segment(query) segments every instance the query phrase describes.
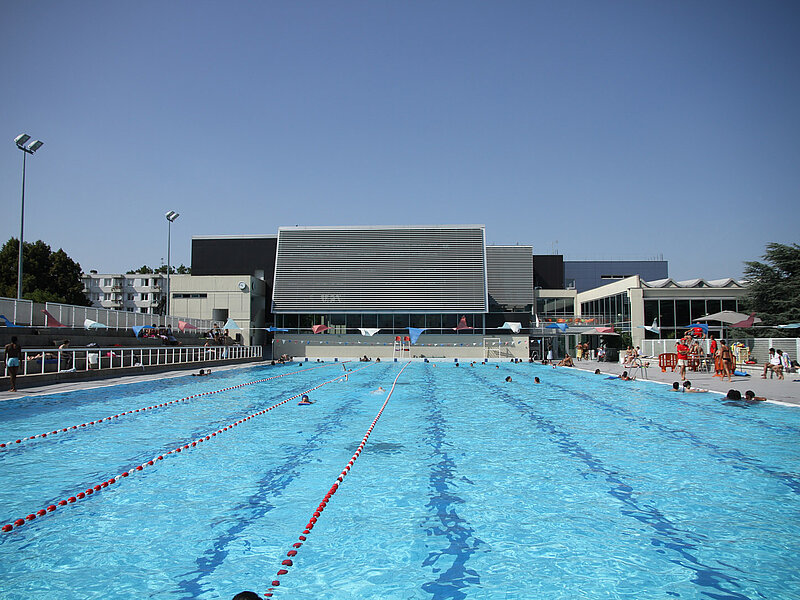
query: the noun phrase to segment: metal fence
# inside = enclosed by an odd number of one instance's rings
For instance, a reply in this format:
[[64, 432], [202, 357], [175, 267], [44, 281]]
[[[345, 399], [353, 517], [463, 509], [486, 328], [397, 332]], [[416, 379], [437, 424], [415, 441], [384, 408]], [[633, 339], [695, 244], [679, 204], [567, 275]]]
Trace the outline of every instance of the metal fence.
[[83, 328], [86, 319], [97, 322], [114, 329], [128, 329], [132, 327], [156, 324], [160, 326], [170, 326], [177, 331], [180, 320], [201, 329], [212, 329], [212, 320], [172, 316], [165, 317], [161, 315], [123, 311], [92, 307], [85, 307], [56, 303], [36, 303], [31, 301], [0, 297], [0, 314], [16, 325], [25, 326], [46, 327], [46, 317], [44, 309], [65, 327]]
[[[800, 355], [800, 338], [787, 338], [746, 338], [731, 340], [732, 343], [740, 343], [749, 349], [749, 356], [761, 364], [768, 362], [769, 357], [768, 352], [769, 348], [781, 349], [784, 353], [788, 353], [791, 360], [797, 360]], [[643, 340], [641, 348], [647, 356], [656, 356], [663, 353], [674, 353], [677, 340], [673, 339], [660, 339], [656, 340]], [[708, 354], [710, 341], [708, 339], [700, 340], [701, 347]]]
[[[261, 359], [263, 350], [261, 346], [212, 346], [180, 347], [127, 348], [115, 347], [108, 348], [54, 349], [33, 349], [23, 350], [17, 376], [46, 374], [60, 372], [89, 371], [180, 364], [243, 359]], [[4, 362], [4, 376], [8, 376], [8, 368]]]

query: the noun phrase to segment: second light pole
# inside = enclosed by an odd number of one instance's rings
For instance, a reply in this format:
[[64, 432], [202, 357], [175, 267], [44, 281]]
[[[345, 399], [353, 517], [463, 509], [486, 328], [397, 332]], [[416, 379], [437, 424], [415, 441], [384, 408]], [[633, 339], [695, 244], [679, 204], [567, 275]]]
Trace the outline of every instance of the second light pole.
[[171, 269], [170, 260], [171, 238], [171, 224], [179, 217], [179, 213], [172, 211], [168, 211], [165, 215], [168, 222], [168, 242], [167, 265], [167, 281], [166, 292], [165, 315], [165, 327], [167, 324], [167, 319], [169, 315], [170, 308], [170, 275]]

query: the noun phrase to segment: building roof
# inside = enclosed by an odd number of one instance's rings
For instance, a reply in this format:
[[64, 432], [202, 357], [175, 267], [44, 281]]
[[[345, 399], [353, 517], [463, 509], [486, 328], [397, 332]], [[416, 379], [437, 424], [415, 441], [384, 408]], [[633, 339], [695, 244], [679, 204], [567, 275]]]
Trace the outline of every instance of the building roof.
[[706, 287], [713, 288], [742, 288], [746, 287], [743, 282], [731, 278], [727, 278], [711, 280], [700, 278], [678, 281], [670, 278], [641, 282], [643, 287], [656, 288], [666, 288], [670, 287], [689, 288], [702, 288]]

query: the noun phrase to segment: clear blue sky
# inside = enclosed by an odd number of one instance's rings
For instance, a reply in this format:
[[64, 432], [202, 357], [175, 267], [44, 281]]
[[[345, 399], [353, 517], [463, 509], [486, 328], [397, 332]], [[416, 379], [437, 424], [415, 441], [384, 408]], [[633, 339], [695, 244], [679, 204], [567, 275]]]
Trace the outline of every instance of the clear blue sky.
[[119, 272], [166, 258], [167, 209], [182, 213], [172, 228], [172, 263], [190, 263], [191, 235], [275, 233], [278, 226], [484, 223], [490, 244], [533, 244], [535, 253], [561, 252], [569, 259], [665, 257], [674, 278], [740, 276], [743, 261], [760, 258], [768, 241], [795, 242], [800, 238], [800, 3], [760, 1], [358, 2], [4, 2], [0, 8], [0, 125], [1, 241], [18, 236], [22, 154], [11, 141], [23, 131], [46, 142], [28, 164], [25, 238], [64, 248], [86, 271]]

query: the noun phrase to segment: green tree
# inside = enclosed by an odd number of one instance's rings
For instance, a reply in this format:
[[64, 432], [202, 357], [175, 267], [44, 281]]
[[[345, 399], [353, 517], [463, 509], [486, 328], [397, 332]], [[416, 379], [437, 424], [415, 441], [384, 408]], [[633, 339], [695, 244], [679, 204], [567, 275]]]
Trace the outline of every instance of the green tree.
[[146, 265], [144, 265], [135, 270], [130, 270], [125, 273], [127, 274], [150, 274], [154, 273], [154, 270], [150, 267]]
[[[135, 270], [131, 270], [127, 271], [127, 274], [167, 274], [167, 265], [161, 265], [160, 267], [154, 268], [145, 265]], [[191, 274], [191, 267], [187, 267], [182, 264], [178, 267], [170, 266], [170, 274]]]
[[[81, 277], [82, 271], [80, 265], [74, 261], [61, 249], [55, 252], [43, 241], [39, 240], [33, 243], [25, 242], [23, 246], [23, 298], [39, 302], [58, 302], [82, 306], [91, 306], [90, 302], [83, 292]], [[19, 241], [12, 237], [0, 250], [0, 296], [16, 298]]]
[[763, 258], [765, 262], [755, 261], [745, 262], [745, 278], [748, 282], [748, 292], [744, 303], [747, 310], [756, 312], [765, 325], [774, 325], [800, 322], [800, 245], [795, 243], [788, 245], [777, 243], [768, 243]]

